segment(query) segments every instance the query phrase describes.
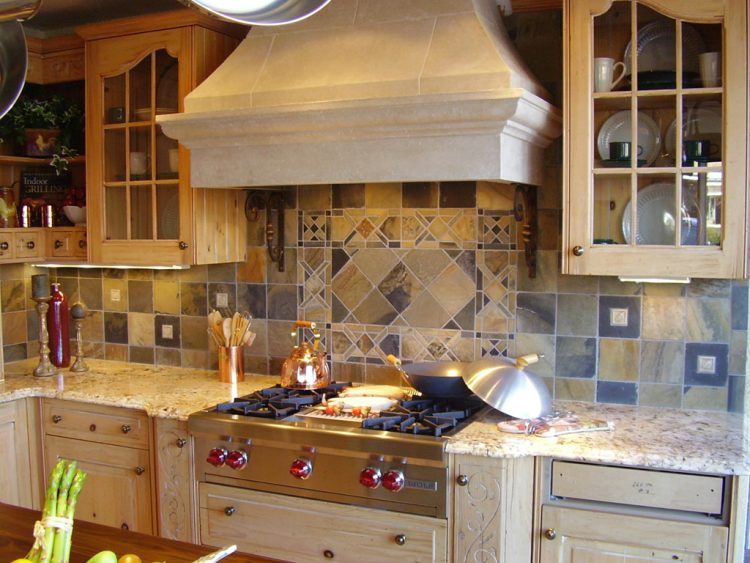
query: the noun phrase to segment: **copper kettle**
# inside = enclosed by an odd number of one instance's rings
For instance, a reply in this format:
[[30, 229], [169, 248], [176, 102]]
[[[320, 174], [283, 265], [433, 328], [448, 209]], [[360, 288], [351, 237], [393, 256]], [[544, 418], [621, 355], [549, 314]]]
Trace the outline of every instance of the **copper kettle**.
[[[293, 348], [291, 355], [284, 361], [281, 374], [281, 386], [285, 388], [300, 389], [318, 389], [330, 385], [331, 379], [325, 353], [318, 350], [321, 337], [315, 323], [307, 321], [296, 321], [291, 333]], [[299, 328], [310, 328], [313, 333], [313, 341], [312, 345], [305, 341], [300, 342], [299, 333]]]

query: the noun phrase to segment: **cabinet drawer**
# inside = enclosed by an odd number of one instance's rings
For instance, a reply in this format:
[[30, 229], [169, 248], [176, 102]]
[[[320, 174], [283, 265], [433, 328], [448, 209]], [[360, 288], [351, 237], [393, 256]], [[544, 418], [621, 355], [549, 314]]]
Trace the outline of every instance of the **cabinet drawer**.
[[113, 407], [106, 407], [49, 399], [44, 399], [43, 404], [43, 422], [45, 434], [112, 444], [148, 449], [148, 420], [146, 415], [132, 410]]
[[722, 514], [724, 479], [720, 477], [588, 464], [562, 461], [553, 461], [551, 491], [553, 496], [574, 499], [621, 504], [635, 506], [687, 511], [705, 514]]
[[[237, 544], [241, 551], [292, 561], [324, 561], [333, 557], [337, 560], [362, 562], [369, 561], [446, 561], [447, 524], [444, 520], [357, 507], [209, 484], [200, 484], [200, 508], [201, 542], [214, 546]], [[396, 537], [404, 535], [403, 545], [396, 544]]]
[[48, 232], [47, 256], [59, 258], [64, 257], [71, 257], [73, 249], [73, 233], [70, 231], [52, 230]]
[[0, 260], [9, 260], [13, 259], [13, 234], [5, 232], [6, 233], [0, 233]]
[[87, 256], [87, 234], [85, 230], [75, 232], [72, 242], [72, 256], [85, 259]]
[[16, 232], [13, 234], [14, 240], [15, 258], [41, 258], [43, 254], [43, 247], [41, 237], [41, 232], [28, 230], [30, 231]]

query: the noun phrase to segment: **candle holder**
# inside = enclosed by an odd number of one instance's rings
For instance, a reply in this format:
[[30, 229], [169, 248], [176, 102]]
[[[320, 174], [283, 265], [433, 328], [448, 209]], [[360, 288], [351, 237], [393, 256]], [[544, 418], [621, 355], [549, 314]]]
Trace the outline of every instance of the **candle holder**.
[[32, 374], [36, 377], [50, 377], [58, 374], [58, 370], [50, 361], [49, 335], [47, 325], [46, 315], [49, 307], [49, 303], [51, 300], [51, 296], [43, 297], [32, 297], [36, 304], [36, 308], [39, 319], [39, 363]]
[[84, 319], [73, 317], [73, 321], [75, 330], [76, 348], [76, 359], [71, 367], [71, 371], [76, 373], [85, 372], [90, 369], [84, 360], [83, 342], [82, 333], [82, 326]]

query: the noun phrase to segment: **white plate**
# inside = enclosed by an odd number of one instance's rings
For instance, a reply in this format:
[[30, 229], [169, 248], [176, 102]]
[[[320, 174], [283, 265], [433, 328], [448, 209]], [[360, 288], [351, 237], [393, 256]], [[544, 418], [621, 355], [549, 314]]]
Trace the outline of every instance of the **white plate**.
[[[637, 36], [638, 71], [676, 71], [676, 32], [675, 25], [672, 21], [658, 20], [650, 23], [639, 29]], [[683, 23], [683, 67], [685, 71], [699, 72], [699, 62], [698, 55], [706, 51], [705, 43], [696, 29], [688, 24]], [[626, 75], [631, 74], [631, 43], [629, 42], [624, 52], [623, 59]]]
[[[675, 220], [674, 213], [675, 185], [668, 183], [661, 182], [649, 185], [638, 192], [638, 202], [637, 217], [639, 227], [635, 242], [639, 245], [663, 245], [672, 246], [675, 242]], [[683, 203], [681, 211], [682, 218], [681, 245], [697, 245], [698, 225], [700, 220], [697, 203], [691, 195], [686, 196], [687, 201]], [[622, 222], [623, 235], [627, 243], [631, 242], [631, 201], [625, 206]]]
[[[684, 116], [683, 129], [683, 140], [709, 140], [715, 146], [720, 147], [722, 140], [722, 115], [721, 104], [717, 102], [705, 102], [688, 110]], [[676, 120], [673, 120], [666, 132], [664, 142], [665, 149], [672, 158], [676, 158], [678, 152], [676, 146]]]
[[[597, 138], [597, 147], [601, 160], [609, 160], [609, 143], [619, 141], [631, 142], [631, 110], [625, 110], [614, 114], [601, 126]], [[642, 154], [638, 156], [646, 160], [647, 165], [651, 165], [659, 155], [661, 146], [660, 129], [654, 120], [646, 114], [638, 112], [638, 143], [643, 149]]]

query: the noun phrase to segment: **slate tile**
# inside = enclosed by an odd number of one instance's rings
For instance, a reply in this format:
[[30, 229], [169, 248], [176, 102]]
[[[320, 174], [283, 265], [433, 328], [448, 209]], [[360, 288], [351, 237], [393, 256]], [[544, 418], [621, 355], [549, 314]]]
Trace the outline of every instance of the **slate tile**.
[[293, 285], [274, 285], [268, 287], [267, 300], [267, 315], [269, 319], [286, 320], [295, 320], [297, 317], [297, 286]]
[[[127, 313], [113, 312], [104, 312], [104, 330], [105, 342], [119, 344], [128, 344], [128, 317]], [[125, 357], [127, 358], [127, 347]]]
[[365, 206], [365, 185], [361, 183], [357, 184], [332, 184], [332, 208], [361, 208]]
[[[180, 319], [178, 316], [162, 315], [155, 315], [154, 322], [155, 342], [157, 347], [176, 348], [180, 348]], [[163, 331], [162, 329], [164, 325], [172, 325], [172, 337], [171, 339], [163, 337]]]
[[639, 400], [638, 404], [642, 406], [680, 408], [682, 399], [682, 385], [654, 383], [648, 383], [640, 382], [638, 388]]
[[440, 182], [439, 192], [440, 194], [440, 208], [471, 208], [476, 207], [476, 182], [466, 181], [458, 181], [454, 182]]
[[595, 401], [596, 381], [593, 380], [574, 378], [554, 377], [554, 396], [555, 400], [569, 400], [591, 402]]
[[684, 368], [684, 346], [683, 342], [667, 341], [649, 341], [643, 340], [641, 344], [640, 365], [640, 379], [645, 382], [683, 384]]
[[638, 340], [630, 339], [617, 339], [601, 338], [599, 341], [599, 357], [598, 376], [599, 380], [618, 381], [638, 381], [638, 370], [640, 343]]
[[608, 403], [634, 405], [638, 402], [638, 387], [637, 383], [606, 381], [597, 381], [596, 401], [600, 403]]
[[582, 336], [595, 336], [597, 332], [597, 296], [591, 295], [559, 294], [557, 298], [557, 334], [561, 335]]
[[263, 284], [245, 284], [241, 283], [237, 285], [237, 310], [242, 312], [247, 311], [251, 314], [253, 318], [259, 319], [263, 319], [267, 318], [266, 297], [267, 286]]
[[439, 191], [439, 187], [438, 183], [432, 182], [407, 182], [402, 184], [402, 208], [434, 208], [438, 207]]
[[556, 297], [554, 294], [517, 293], [517, 327], [519, 332], [550, 334], [555, 333], [555, 319]]
[[730, 376], [728, 383], [728, 408], [729, 412], [744, 413], [744, 408], [745, 392], [746, 378], [743, 376]]
[[128, 280], [128, 303], [129, 311], [143, 313], [153, 313], [153, 281]]
[[[702, 385], [711, 386], [725, 386], [727, 381], [728, 367], [728, 344], [698, 343], [687, 343], [685, 353], [685, 364], [684, 369], [686, 386]], [[714, 365], [705, 365], [702, 370], [698, 363], [701, 359], [708, 364], [712, 363]]]
[[[637, 297], [605, 296], [599, 296], [599, 336], [604, 337], [627, 338], [638, 338], [640, 335], [641, 319], [641, 299]], [[623, 326], [613, 326], [612, 309], [623, 309], [627, 310], [627, 324]]]
[[556, 377], [593, 378], [596, 373], [596, 365], [597, 343], [595, 338], [570, 337], [557, 337], [556, 342]]
[[154, 364], [155, 357], [154, 348], [152, 347], [141, 347], [131, 346], [129, 350], [129, 361], [131, 362], [149, 364]]
[[686, 386], [683, 390], [683, 396], [682, 407], [685, 409], [704, 410], [719, 411], [726, 411], [728, 403], [728, 390], [726, 386], [721, 387], [701, 386]]
[[730, 301], [725, 299], [707, 299], [687, 298], [687, 332], [686, 336], [688, 340], [699, 342], [728, 342], [730, 334]]
[[734, 330], [747, 330], [748, 326], [748, 285], [732, 284], [731, 295], [731, 328]]

